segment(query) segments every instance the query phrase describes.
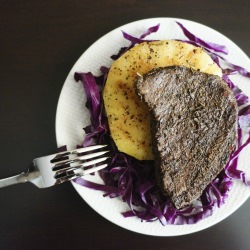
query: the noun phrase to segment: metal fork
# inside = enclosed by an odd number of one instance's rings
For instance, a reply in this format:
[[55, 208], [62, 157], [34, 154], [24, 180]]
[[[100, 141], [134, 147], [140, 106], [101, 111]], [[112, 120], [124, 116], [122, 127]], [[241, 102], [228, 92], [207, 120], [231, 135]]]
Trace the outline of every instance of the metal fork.
[[47, 156], [37, 158], [33, 160], [32, 168], [28, 169], [27, 171], [11, 177], [0, 180], [0, 188], [12, 185], [21, 183], [30, 182], [39, 188], [44, 188], [63, 183], [85, 175], [93, 173], [102, 169], [108, 166], [107, 160], [109, 157], [104, 155], [110, 151], [100, 151], [98, 150], [107, 146], [105, 145], [96, 145], [77, 149], [71, 151], [67, 151]]

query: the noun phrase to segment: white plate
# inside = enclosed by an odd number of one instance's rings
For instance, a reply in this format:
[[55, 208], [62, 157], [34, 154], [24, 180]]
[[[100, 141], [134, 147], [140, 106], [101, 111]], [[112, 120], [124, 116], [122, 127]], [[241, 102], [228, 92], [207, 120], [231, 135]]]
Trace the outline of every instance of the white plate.
[[[137, 36], [143, 33], [149, 27], [160, 23], [160, 28], [158, 32], [150, 35], [148, 38], [157, 39], [186, 39], [175, 21], [178, 20], [193, 33], [205, 40], [212, 42], [226, 45], [230, 52], [227, 58], [232, 62], [242, 66], [250, 70], [250, 60], [239, 47], [226, 37], [218, 32], [206, 26], [191, 21], [173, 18], [153, 18], [130, 23], [118, 28], [110, 32], [101, 38], [85, 51], [73, 67], [68, 76], [62, 89], [58, 104], [56, 119], [56, 134], [58, 146], [67, 145], [69, 149], [75, 148], [77, 144], [81, 144], [84, 136], [83, 127], [89, 124], [89, 114], [85, 107], [85, 95], [81, 83], [74, 81], [74, 72], [86, 72], [90, 71], [94, 74], [100, 74], [99, 69], [101, 65], [108, 66], [112, 63], [110, 56], [117, 52], [120, 47], [130, 44], [122, 37], [121, 29], [133, 35]], [[129, 230], [143, 234], [158, 236], [174, 236], [187, 234], [199, 231], [209, 227], [221, 221], [238, 209], [248, 198], [250, 194], [250, 189], [240, 182], [235, 182], [228, 199], [225, 205], [214, 211], [213, 215], [193, 225], [172, 225], [162, 226], [159, 221], [153, 222], [143, 222], [136, 218], [125, 218], [120, 214], [128, 209], [127, 205], [118, 198], [111, 199], [103, 196], [102, 192], [88, 189], [72, 183], [74, 187], [79, 194], [94, 210], [107, 219], [116, 224]], [[250, 96], [250, 80], [239, 76], [235, 76], [234, 81], [240, 87]], [[240, 169], [247, 169], [247, 163], [246, 154], [250, 155], [249, 146], [247, 150], [240, 160]], [[101, 183], [101, 179], [96, 176], [88, 176], [88, 179]]]

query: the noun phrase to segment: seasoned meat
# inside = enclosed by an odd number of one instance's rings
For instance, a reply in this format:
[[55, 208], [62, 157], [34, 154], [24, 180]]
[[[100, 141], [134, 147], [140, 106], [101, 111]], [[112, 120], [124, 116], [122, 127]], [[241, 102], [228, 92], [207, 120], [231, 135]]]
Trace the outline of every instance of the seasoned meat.
[[173, 67], [158, 68], [142, 76], [138, 77], [135, 84], [136, 92], [147, 105], [151, 113], [151, 125], [153, 140], [153, 147], [155, 158], [155, 172], [159, 185], [162, 189], [163, 193], [170, 197], [171, 201], [178, 209], [190, 204], [200, 196], [205, 188], [219, 173], [228, 161], [230, 154], [234, 147], [236, 139], [237, 121], [237, 105], [234, 96], [230, 89], [220, 77], [200, 72], [184, 67]]

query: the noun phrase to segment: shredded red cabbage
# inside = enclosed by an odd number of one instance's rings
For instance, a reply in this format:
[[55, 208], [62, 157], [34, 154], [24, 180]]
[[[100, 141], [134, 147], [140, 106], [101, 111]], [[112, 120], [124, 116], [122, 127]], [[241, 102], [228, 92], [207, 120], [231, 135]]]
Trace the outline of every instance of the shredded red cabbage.
[[[242, 142], [243, 134], [243, 130], [250, 128], [250, 106], [248, 97], [229, 79], [229, 75], [233, 73], [239, 73], [247, 77], [250, 77], [249, 73], [243, 68], [227, 62], [230, 68], [223, 70], [223, 78], [235, 95], [239, 109], [238, 143], [223, 171], [209, 184], [203, 192], [200, 198], [191, 205], [178, 211], [165, 196], [163, 196], [157, 185], [154, 176], [153, 161], [140, 161], [130, 156], [118, 151], [115, 144], [110, 136], [107, 119], [104, 111], [104, 107], [101, 92], [106, 80], [109, 69], [105, 67], [101, 67], [101, 76], [97, 77], [93, 76], [92, 73], [75, 73], [75, 80], [82, 82], [87, 98], [86, 107], [89, 109], [91, 117], [91, 125], [85, 128], [86, 135], [82, 146], [86, 146], [95, 143], [103, 143], [108, 144], [111, 152], [111, 160], [109, 167], [99, 172], [105, 184], [99, 184], [88, 181], [82, 178], [75, 179], [74, 182], [85, 187], [97, 190], [103, 191], [105, 196], [112, 198], [119, 197], [128, 204], [131, 210], [122, 212], [124, 218], [135, 216], [145, 221], [152, 221], [159, 220], [162, 225], [171, 224], [193, 224], [211, 215], [215, 206], [219, 207], [224, 203], [233, 184], [233, 179], [239, 179], [248, 185], [250, 184], [246, 179], [246, 174], [242, 171], [237, 169], [238, 158], [240, 153], [250, 142], [250, 131], [245, 142]], [[177, 22], [190, 43], [204, 47], [211, 54], [214, 61], [220, 65], [219, 59], [225, 59], [213, 52], [228, 54], [228, 49], [224, 46], [207, 42], [200, 39], [187, 30], [181, 23]], [[136, 44], [143, 42], [145, 37], [159, 29], [159, 24], [148, 29], [138, 38], [132, 36], [124, 32], [122, 33], [125, 39], [130, 41], [131, 45], [127, 47], [121, 48], [117, 55], [111, 56], [114, 60], [120, 57], [123, 53]]]
[[228, 48], [227, 50], [226, 46], [213, 43], [209, 42], [207, 42], [201, 39], [193, 34], [180, 23], [181, 22], [176, 22], [182, 30], [186, 37], [189, 39], [188, 42], [192, 42], [200, 47], [200, 46], [211, 50], [215, 52], [219, 52], [221, 53], [228, 54]]
[[158, 24], [149, 28], [141, 35], [137, 38], [123, 31], [122, 30], [123, 37], [127, 40], [131, 42], [131, 44], [127, 47], [122, 47], [118, 53], [110, 57], [114, 60], [118, 59], [121, 55], [131, 48], [137, 44], [139, 44], [143, 42], [149, 41], [149, 42], [153, 40], [145, 40], [144, 38], [153, 33], [157, 32], [160, 26], [160, 24]]
[[143, 42], [151, 41], [153, 40], [145, 40], [144, 38], [152, 33], [153, 33], [157, 32], [160, 26], [160, 24], [155, 25], [157, 26], [153, 26], [148, 29], [138, 38], [131, 35], [123, 31], [122, 30], [123, 37], [127, 40], [131, 42], [131, 45], [129, 46], [134, 46], [135, 44], [139, 44]]

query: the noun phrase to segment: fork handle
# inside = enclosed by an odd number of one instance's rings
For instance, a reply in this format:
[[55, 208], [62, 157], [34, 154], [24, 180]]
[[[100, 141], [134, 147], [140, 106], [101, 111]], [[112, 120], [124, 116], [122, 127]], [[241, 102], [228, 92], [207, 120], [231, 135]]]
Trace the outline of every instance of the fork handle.
[[28, 173], [24, 172], [23, 172], [19, 174], [14, 176], [2, 179], [0, 179], [0, 188], [6, 187], [12, 185], [22, 183], [24, 183], [28, 181]]

